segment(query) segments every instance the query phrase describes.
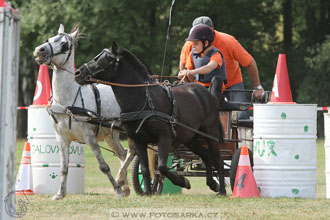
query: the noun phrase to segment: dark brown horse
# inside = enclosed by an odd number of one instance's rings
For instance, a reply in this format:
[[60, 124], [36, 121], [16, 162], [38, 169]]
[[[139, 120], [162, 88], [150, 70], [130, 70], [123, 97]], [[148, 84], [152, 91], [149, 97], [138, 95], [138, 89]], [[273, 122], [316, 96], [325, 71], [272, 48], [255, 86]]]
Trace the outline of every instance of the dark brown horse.
[[[217, 192], [221, 195], [226, 195], [224, 180], [223, 160], [219, 154], [219, 144], [223, 143], [222, 128], [218, 116], [218, 111], [216, 99], [208, 90], [199, 84], [191, 83], [174, 87], [170, 89], [165, 86], [155, 85], [150, 85], [156, 82], [150, 78], [147, 69], [136, 56], [126, 49], [122, 49], [118, 50], [115, 42], [110, 49], [105, 49], [97, 56], [92, 60], [78, 69], [75, 74], [76, 81], [80, 84], [86, 84], [91, 83], [88, 79], [93, 78], [115, 83], [138, 85], [139, 84], [146, 85], [141, 87], [112, 86], [117, 100], [121, 108], [122, 113], [121, 117], [122, 123], [129, 137], [135, 142], [136, 148], [136, 152], [140, 160], [143, 178], [145, 186], [145, 193], [151, 194], [150, 174], [148, 166], [147, 145], [151, 143], [158, 146], [158, 166], [160, 173], [169, 179], [176, 185], [190, 189], [190, 183], [186, 178], [168, 170], [167, 163], [169, 151], [173, 151], [174, 147], [183, 144], [188, 147], [191, 151], [200, 156], [206, 166], [207, 184], [213, 191]], [[212, 173], [213, 167], [219, 177], [220, 186], [212, 177]], [[201, 137], [205, 139], [209, 149], [204, 148], [200, 142]]]

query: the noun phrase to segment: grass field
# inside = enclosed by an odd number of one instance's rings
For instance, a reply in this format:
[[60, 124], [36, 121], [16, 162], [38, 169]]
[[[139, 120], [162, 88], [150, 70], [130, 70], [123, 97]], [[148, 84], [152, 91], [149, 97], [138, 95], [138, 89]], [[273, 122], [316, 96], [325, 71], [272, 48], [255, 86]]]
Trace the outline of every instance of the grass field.
[[[112, 218], [109, 210], [116, 208], [150, 208], [153, 210], [163, 210], [192, 208], [195, 210], [201, 210], [211, 208], [216, 208], [220, 213], [221, 219], [301, 219], [330, 219], [330, 200], [325, 200], [325, 176], [324, 141], [320, 139], [317, 143], [317, 199], [298, 199], [281, 198], [273, 199], [269, 198], [239, 199], [230, 199], [231, 191], [227, 186], [228, 197], [221, 197], [216, 195], [205, 185], [205, 178], [189, 178], [192, 186], [192, 190], [183, 190], [183, 194], [169, 195], [164, 195], [148, 197], [142, 197], [135, 195], [131, 185], [131, 196], [123, 198], [117, 198], [114, 193], [111, 186], [106, 177], [99, 171], [97, 162], [88, 146], [86, 150], [85, 185], [85, 194], [81, 195], [67, 195], [63, 200], [57, 201], [52, 201], [52, 195], [38, 195], [28, 196], [29, 201], [26, 214], [22, 219], [120, 219], [118, 218]], [[111, 166], [112, 172], [115, 176], [119, 165], [119, 160], [110, 153], [106, 151], [102, 151], [106, 161]], [[17, 143], [17, 170], [20, 164], [20, 161], [25, 140], [19, 140]], [[128, 175], [131, 183], [131, 174], [129, 170]], [[197, 219], [193, 217], [183, 219]], [[24, 197], [22, 196], [17, 196], [18, 199]]]

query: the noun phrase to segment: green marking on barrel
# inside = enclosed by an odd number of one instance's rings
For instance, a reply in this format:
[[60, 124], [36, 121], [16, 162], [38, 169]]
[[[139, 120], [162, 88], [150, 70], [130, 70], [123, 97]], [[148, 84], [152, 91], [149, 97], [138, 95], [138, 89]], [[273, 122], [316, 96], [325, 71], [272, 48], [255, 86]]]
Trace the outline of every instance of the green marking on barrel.
[[299, 155], [295, 155], [295, 159], [298, 160], [299, 159]]
[[297, 189], [292, 189], [292, 193], [296, 195], [299, 194], [299, 190]]
[[261, 189], [262, 188], [258, 187], [259, 193], [261, 193]]
[[33, 136], [30, 136], [29, 139], [33, 139]]
[[33, 131], [36, 131], [36, 128], [33, 128]]
[[285, 112], [282, 112], [281, 115], [281, 119], [286, 119], [286, 117], [287, 117]]
[[81, 167], [81, 165], [79, 164], [77, 164], [77, 167]]
[[59, 175], [55, 175], [54, 171], [51, 175], [50, 173], [50, 177], [53, 179], [54, 179]]
[[308, 132], [309, 127], [307, 126], [309, 125], [305, 125], [304, 128], [304, 132]]
[[43, 164], [43, 167], [49, 167], [49, 164]]

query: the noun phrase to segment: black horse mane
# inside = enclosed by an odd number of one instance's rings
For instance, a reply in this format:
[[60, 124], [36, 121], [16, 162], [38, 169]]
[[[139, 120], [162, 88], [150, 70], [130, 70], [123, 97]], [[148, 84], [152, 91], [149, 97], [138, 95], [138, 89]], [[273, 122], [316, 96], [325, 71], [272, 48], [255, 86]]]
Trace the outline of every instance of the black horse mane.
[[132, 65], [133, 69], [136, 70], [143, 79], [143, 80], [151, 82], [153, 80], [150, 76], [148, 69], [142, 62], [142, 61], [135, 56], [132, 52], [125, 48], [123, 48], [119, 50], [119, 55], [126, 58], [128, 62]]

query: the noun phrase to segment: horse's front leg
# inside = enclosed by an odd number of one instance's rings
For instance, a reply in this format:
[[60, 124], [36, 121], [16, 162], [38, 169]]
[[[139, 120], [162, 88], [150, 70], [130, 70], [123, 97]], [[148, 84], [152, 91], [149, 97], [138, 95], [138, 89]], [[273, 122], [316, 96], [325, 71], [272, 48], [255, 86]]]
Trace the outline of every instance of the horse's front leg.
[[133, 160], [134, 156], [134, 150], [132, 144], [133, 143], [129, 138], [128, 141], [128, 151], [125, 150], [120, 143], [119, 132], [115, 131], [114, 130], [112, 137], [112, 139], [109, 135], [105, 140], [107, 143], [114, 151], [117, 155], [120, 161], [121, 166], [118, 171], [116, 179], [116, 181], [121, 187], [126, 197], [130, 194], [130, 190], [128, 185], [127, 174], [127, 170], [130, 163]]
[[124, 195], [120, 186], [115, 180], [112, 175], [111, 172], [110, 168], [106, 162], [105, 161], [100, 150], [100, 146], [99, 146], [97, 141], [95, 135], [91, 133], [88, 137], [86, 141], [88, 145], [89, 145], [97, 160], [98, 161], [100, 170], [106, 175], [113, 186], [115, 193], [120, 197], [124, 196]]
[[72, 141], [67, 140], [60, 136], [61, 135], [56, 134], [56, 140], [59, 147], [60, 157], [60, 186], [58, 191], [53, 197], [52, 196], [53, 200], [58, 200], [64, 198], [66, 194], [67, 184], [68, 169], [69, 161], [69, 146], [71, 142]]

